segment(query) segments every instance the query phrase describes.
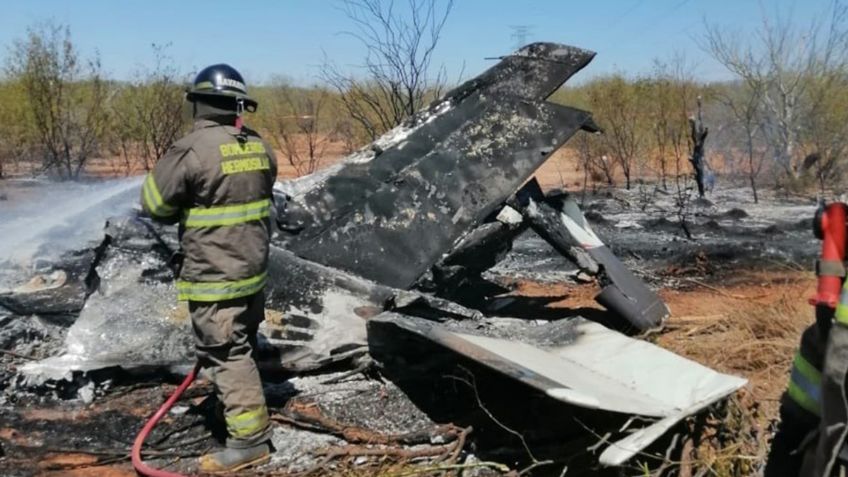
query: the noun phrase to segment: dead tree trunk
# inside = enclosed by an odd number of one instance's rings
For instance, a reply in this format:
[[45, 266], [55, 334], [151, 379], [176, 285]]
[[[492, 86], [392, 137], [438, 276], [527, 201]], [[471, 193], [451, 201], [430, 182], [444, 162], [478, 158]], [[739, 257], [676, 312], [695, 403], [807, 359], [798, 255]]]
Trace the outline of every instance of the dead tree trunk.
[[756, 177], [761, 167], [761, 162], [758, 167], [755, 167], [754, 151], [753, 136], [749, 129], [747, 142], [748, 162], [749, 169], [748, 172], [749, 180], [753, 195], [754, 203], [758, 204], [758, 193], [756, 185]]
[[695, 178], [697, 185], [700, 198], [705, 198], [705, 176], [706, 162], [704, 152], [704, 145], [708, 132], [708, 128], [703, 125], [702, 114], [701, 99], [699, 95], [697, 102], [698, 108], [697, 117], [689, 117], [692, 151], [690, 158], [695, 174]]

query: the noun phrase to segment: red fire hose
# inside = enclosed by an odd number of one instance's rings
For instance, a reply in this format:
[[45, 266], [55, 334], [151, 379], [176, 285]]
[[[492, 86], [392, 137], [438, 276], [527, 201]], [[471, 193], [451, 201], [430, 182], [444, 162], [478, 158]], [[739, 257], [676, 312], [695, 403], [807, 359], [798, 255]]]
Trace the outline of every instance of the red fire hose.
[[131, 453], [133, 467], [139, 475], [149, 477], [186, 477], [181, 474], [174, 473], [150, 467], [144, 463], [141, 457], [141, 450], [144, 442], [148, 435], [165, 414], [167, 413], [182, 394], [194, 381], [199, 370], [199, 365], [196, 365], [175, 391], [146, 423], [136, 438], [133, 445]]

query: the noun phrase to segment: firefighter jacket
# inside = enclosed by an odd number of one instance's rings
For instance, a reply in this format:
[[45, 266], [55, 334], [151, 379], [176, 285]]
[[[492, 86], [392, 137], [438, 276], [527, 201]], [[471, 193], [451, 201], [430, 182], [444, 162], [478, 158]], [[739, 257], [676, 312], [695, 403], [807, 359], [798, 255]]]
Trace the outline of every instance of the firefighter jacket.
[[191, 133], [174, 143], [144, 180], [141, 199], [143, 209], [156, 220], [173, 223], [179, 221], [180, 240], [184, 259], [177, 283], [179, 299], [200, 302], [214, 302], [253, 295], [264, 288], [269, 248], [272, 189], [277, 174], [277, 163], [271, 147], [254, 131], [203, 119], [196, 122]]

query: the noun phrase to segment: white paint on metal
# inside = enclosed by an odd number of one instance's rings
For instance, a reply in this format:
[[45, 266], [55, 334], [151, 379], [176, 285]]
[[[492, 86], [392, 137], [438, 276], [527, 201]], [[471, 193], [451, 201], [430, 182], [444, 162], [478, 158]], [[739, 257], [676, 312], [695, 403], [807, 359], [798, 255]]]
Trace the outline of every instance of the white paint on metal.
[[602, 407], [600, 402], [595, 397], [583, 394], [572, 389], [563, 387], [561, 388], [551, 388], [546, 391], [547, 395], [555, 399], [572, 403], [584, 407], [592, 409], [598, 409]]
[[601, 240], [585, 222], [582, 225], [565, 213], [561, 213], [560, 217], [566, 227], [569, 231], [578, 241], [583, 249], [589, 249], [599, 247], [604, 245]]
[[496, 220], [502, 223], [509, 225], [517, 225], [521, 224], [523, 220], [523, 216], [518, 211], [513, 208], [509, 206], [504, 206], [501, 210], [496, 217]]
[[[539, 376], [557, 384], [543, 390], [551, 397], [581, 407], [659, 418], [656, 422], [632, 433], [626, 438], [611, 444], [603, 453], [600, 460], [604, 465], [618, 465], [635, 455], [685, 417], [694, 414], [746, 385], [745, 379], [720, 373], [647, 342], [631, 338], [593, 322], [582, 320], [577, 326], [578, 339], [566, 345], [543, 349], [524, 343], [468, 334], [455, 334], [464, 340], [529, 371], [528, 376]], [[538, 388], [543, 381], [527, 382]]]

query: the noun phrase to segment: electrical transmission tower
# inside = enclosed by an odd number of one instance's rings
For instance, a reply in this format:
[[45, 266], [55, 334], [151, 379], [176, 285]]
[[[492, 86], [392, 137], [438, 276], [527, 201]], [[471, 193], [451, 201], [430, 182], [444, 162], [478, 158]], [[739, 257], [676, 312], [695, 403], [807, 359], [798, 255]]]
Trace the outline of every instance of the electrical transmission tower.
[[510, 36], [514, 43], [513, 45], [516, 50], [526, 45], [530, 36], [533, 26], [534, 25], [510, 25], [509, 27], [512, 32]]

